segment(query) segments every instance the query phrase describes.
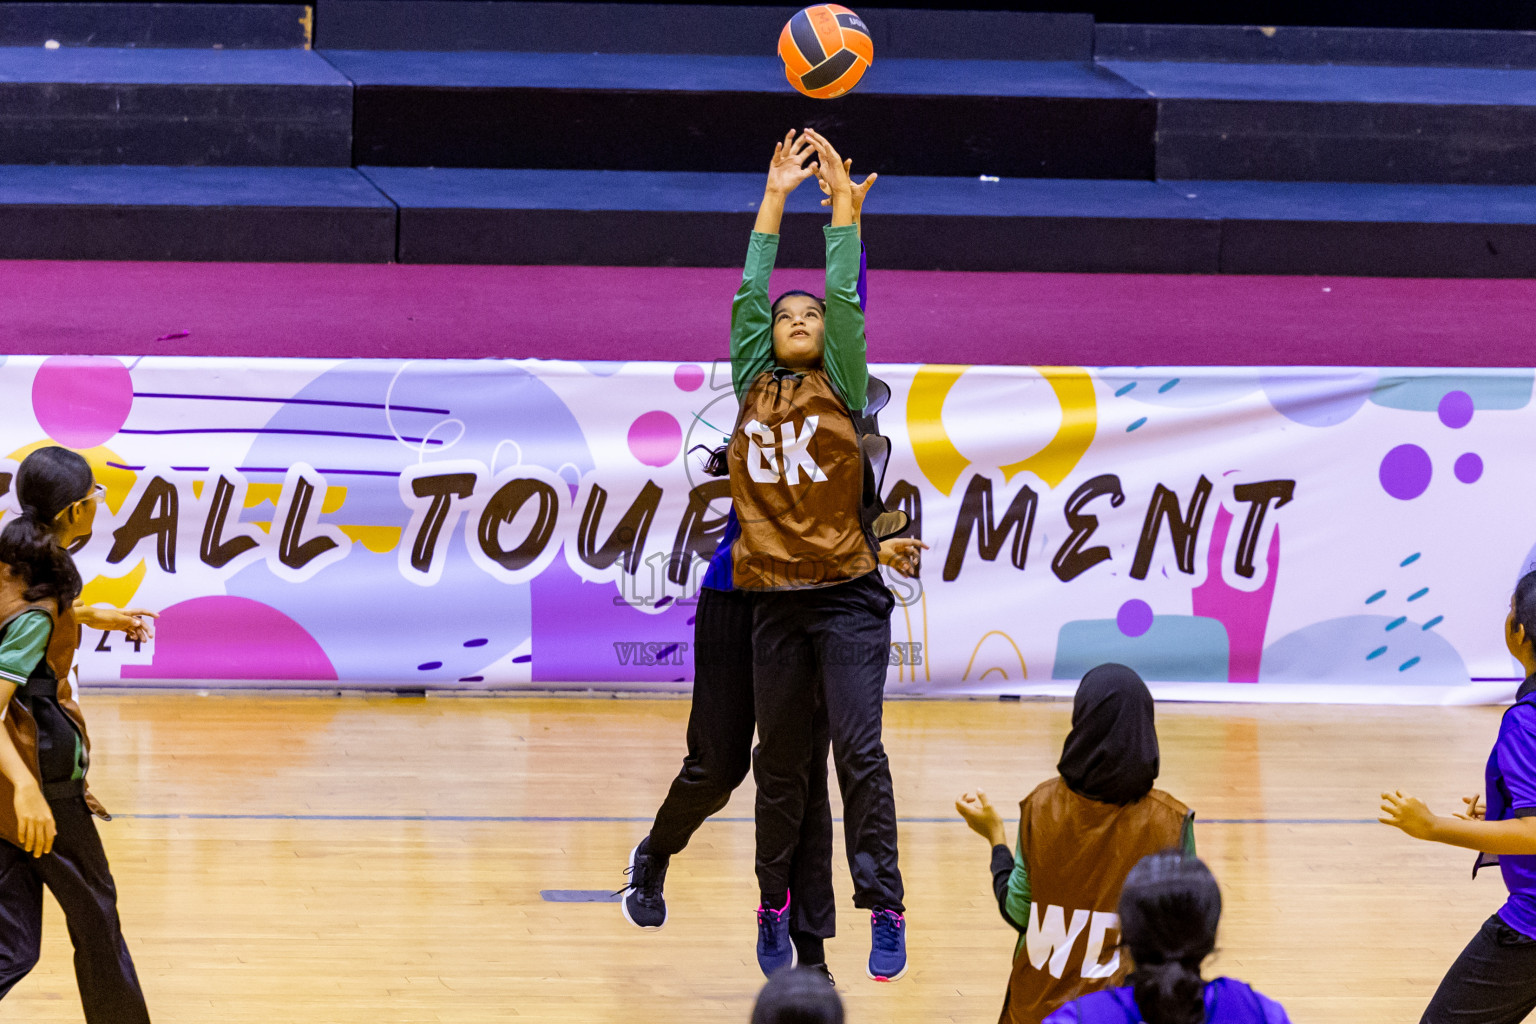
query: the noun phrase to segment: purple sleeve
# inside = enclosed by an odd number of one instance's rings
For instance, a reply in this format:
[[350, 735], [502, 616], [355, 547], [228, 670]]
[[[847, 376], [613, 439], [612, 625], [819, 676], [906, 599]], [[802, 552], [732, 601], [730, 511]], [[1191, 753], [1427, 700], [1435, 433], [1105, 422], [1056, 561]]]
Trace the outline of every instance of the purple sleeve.
[[1263, 1014], [1262, 1024], [1291, 1024], [1283, 1007], [1277, 1002], [1262, 994], [1256, 992]]
[[1080, 1020], [1076, 1001], [1063, 1006], [1045, 1018], [1042, 1024], [1079, 1024]]
[[867, 310], [867, 251], [861, 240], [860, 266], [856, 288], [861, 311]]
[[1497, 744], [1498, 765], [1511, 799], [1510, 811], [1514, 817], [1536, 816], [1536, 708], [1517, 706], [1507, 713], [1502, 724]]

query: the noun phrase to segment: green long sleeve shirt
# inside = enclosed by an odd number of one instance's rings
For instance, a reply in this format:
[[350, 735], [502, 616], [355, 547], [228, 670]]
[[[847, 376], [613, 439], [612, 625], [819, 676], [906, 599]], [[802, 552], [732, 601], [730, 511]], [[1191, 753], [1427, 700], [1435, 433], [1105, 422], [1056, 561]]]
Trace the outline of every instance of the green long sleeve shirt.
[[[824, 227], [826, 243], [825, 326], [823, 364], [837, 390], [851, 411], [858, 412], [867, 404], [868, 372], [864, 314], [859, 305], [857, 289], [860, 261], [860, 244], [857, 226]], [[780, 236], [753, 231], [751, 235], [742, 281], [732, 303], [731, 348], [733, 386], [739, 400], [744, 397], [752, 381], [763, 371], [774, 369], [769, 283]]]

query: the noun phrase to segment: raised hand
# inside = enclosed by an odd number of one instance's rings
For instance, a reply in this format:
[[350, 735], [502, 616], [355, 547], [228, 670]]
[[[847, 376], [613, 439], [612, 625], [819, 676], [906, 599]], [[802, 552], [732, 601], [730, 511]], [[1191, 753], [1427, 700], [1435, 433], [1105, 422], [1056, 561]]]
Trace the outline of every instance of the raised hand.
[[1466, 806], [1465, 813], [1456, 812], [1455, 817], [1465, 820], [1480, 821], [1485, 820], [1485, 806], [1482, 801], [1481, 794], [1476, 794], [1470, 797], [1461, 798]]
[[[853, 215], [855, 223], [859, 223], [861, 219], [861, 212], [864, 199], [870, 187], [878, 178], [878, 173], [871, 173], [861, 182], [852, 183], [851, 191], [853, 207]], [[824, 177], [818, 173], [818, 185], [826, 197], [821, 202], [822, 206], [832, 206], [831, 189]], [[844, 158], [844, 169], [850, 176], [851, 182], [851, 158]]]
[[955, 803], [956, 809], [973, 831], [987, 839], [993, 845], [1008, 845], [1006, 829], [1001, 816], [989, 802], [984, 792], [979, 789], [973, 793], [964, 793]]
[[767, 191], [782, 196], [786, 196], [813, 174], [818, 173], [815, 160], [806, 166], [805, 159], [816, 151], [807, 133], [798, 136], [792, 129], [786, 135], [783, 141], [776, 144], [768, 173]]
[[818, 156], [816, 173], [823, 179], [834, 197], [841, 191], [851, 192], [852, 186], [845, 161], [828, 140], [813, 129], [805, 129], [804, 138], [809, 139]]

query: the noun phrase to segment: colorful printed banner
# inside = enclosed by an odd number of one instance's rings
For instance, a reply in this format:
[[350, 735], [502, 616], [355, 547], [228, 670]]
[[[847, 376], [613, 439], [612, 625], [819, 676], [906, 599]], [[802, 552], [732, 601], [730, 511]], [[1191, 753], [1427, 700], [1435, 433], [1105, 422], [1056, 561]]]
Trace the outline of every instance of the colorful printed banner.
[[[80, 558], [89, 601], [163, 609], [157, 639], [141, 648], [87, 630], [79, 664], [86, 684], [311, 685], [453, 688], [684, 688], [691, 677], [694, 593], [723, 523], [725, 483], [702, 475], [696, 445], [717, 446], [734, 423], [736, 404], [724, 364], [9, 357], [0, 369], [0, 506], [15, 510], [11, 473], [29, 450], [54, 441], [85, 452], [109, 494]], [[933, 694], [1068, 694], [1085, 669], [1109, 659], [1135, 666], [1161, 696], [1247, 700], [1434, 702], [1507, 698], [1518, 674], [1501, 634], [1512, 583], [1536, 558], [1536, 473], [1530, 469], [1533, 371], [959, 367], [876, 366], [893, 393], [879, 420], [894, 449], [885, 484], [889, 504], [906, 506], [928, 545], [920, 580], [896, 579], [889, 692]]]

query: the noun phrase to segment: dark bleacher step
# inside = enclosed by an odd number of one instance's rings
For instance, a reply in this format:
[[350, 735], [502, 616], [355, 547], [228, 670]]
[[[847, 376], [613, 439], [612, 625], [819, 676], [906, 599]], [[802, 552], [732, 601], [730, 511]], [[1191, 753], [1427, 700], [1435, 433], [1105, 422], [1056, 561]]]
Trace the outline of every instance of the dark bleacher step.
[[1153, 103], [1139, 90], [1089, 62], [877, 60], [855, 92], [832, 102], [807, 99], [789, 89], [776, 57], [464, 52], [460, 53], [324, 51], [324, 55], [355, 83], [355, 162], [360, 165], [741, 172], [765, 169], [774, 142], [789, 128], [816, 126], [860, 166], [892, 174], [1131, 179], [1153, 177]]
[[1144, 24], [1095, 24], [1094, 54], [1097, 60], [1277, 63], [1536, 68], [1536, 32], [1446, 29]]
[[395, 256], [396, 208], [357, 172], [346, 168], [49, 167], [0, 165], [0, 259], [80, 259], [388, 262]]
[[1515, 278], [1536, 276], [1536, 186], [1383, 185], [1358, 183], [1186, 181], [1166, 183], [1223, 220], [1220, 268], [1223, 273]]
[[[401, 208], [400, 262], [708, 266], [738, 266], [764, 185], [761, 173], [581, 172], [364, 167], [363, 172]], [[881, 267], [900, 269], [1109, 271], [1180, 273], [1215, 271], [1219, 227], [1196, 206], [1154, 182], [1015, 179], [989, 183], [973, 179], [882, 176], [871, 195], [865, 236]], [[813, 184], [791, 195], [785, 217], [780, 265], [814, 267], [825, 263], [821, 227], [830, 219]]]
[[112, 48], [0, 48], [0, 163], [67, 164], [133, 164], [350, 166], [352, 89], [347, 79], [311, 50], [213, 50]]
[[[624, 3], [457, 0], [318, 0], [315, 8], [318, 44], [331, 49], [442, 50], [494, 50], [535, 52], [765, 55], [771, 53], [793, 6]], [[887, 9], [860, 4], [858, 8], [870, 32], [878, 60], [908, 57], [1021, 60], [1090, 60], [1094, 52], [1092, 14], [967, 10]]]
[[[865, 237], [881, 268], [933, 270], [1312, 274], [1461, 277], [1516, 277], [1536, 275], [1536, 187], [1366, 185], [1349, 183], [1072, 181], [1025, 179], [999, 180], [883, 176], [871, 196]], [[737, 266], [762, 190], [762, 175], [635, 172], [569, 172], [368, 167], [362, 169], [400, 208], [400, 262], [622, 265]], [[791, 197], [785, 216], [780, 264], [815, 268], [825, 260], [819, 227], [829, 219], [818, 194], [805, 185]]]
[[1502, 69], [1106, 61], [1101, 64], [1152, 95], [1158, 102], [1157, 177], [1166, 178], [1419, 183], [1536, 184], [1536, 70]]
[[108, 47], [256, 49], [305, 48], [310, 44], [313, 20], [312, 8], [303, 4], [274, 3], [37, 2], [0, 2], [0, 47], [40, 47], [52, 41], [63, 47]]

